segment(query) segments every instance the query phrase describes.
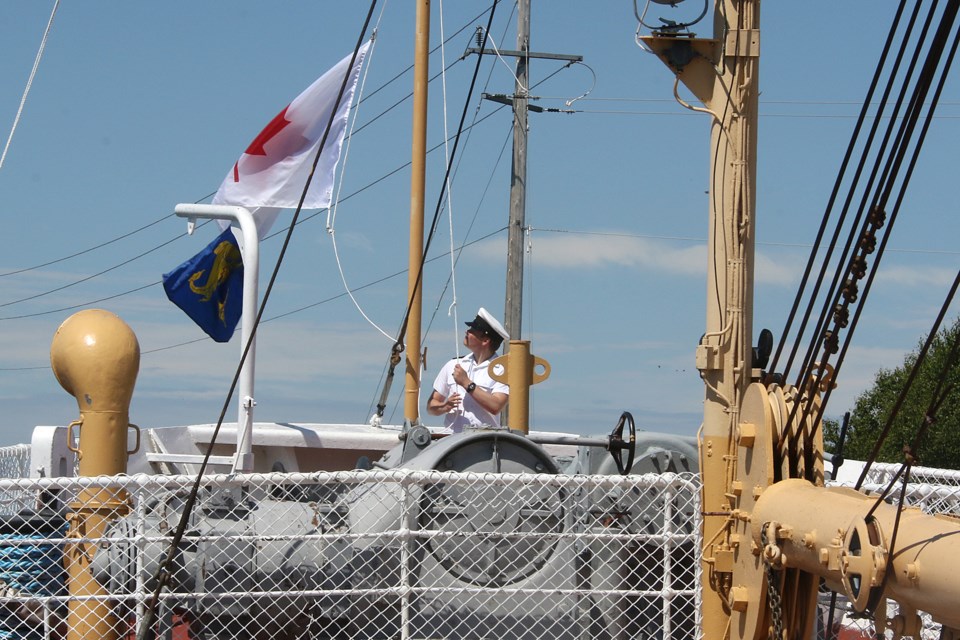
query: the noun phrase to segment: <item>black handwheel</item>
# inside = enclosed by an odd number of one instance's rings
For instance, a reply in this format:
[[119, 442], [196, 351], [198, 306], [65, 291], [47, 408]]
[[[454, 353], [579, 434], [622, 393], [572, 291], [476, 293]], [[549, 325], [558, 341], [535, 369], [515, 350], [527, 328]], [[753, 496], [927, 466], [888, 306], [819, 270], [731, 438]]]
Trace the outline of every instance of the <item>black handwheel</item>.
[[[635, 422], [633, 416], [625, 410], [621, 415], [617, 424], [609, 437], [607, 449], [613, 458], [620, 475], [627, 475], [632, 468], [635, 456], [636, 432]], [[629, 434], [628, 441], [623, 441], [623, 434], [624, 426], [627, 426]], [[627, 465], [623, 465], [623, 458], [622, 454], [623, 450], [628, 450]]]

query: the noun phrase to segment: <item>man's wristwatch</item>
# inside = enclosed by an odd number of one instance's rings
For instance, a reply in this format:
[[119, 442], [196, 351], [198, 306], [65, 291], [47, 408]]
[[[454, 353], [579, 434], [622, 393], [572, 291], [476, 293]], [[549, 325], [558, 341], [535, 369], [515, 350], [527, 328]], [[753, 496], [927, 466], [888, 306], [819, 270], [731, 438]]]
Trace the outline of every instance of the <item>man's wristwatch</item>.
[[476, 388], [477, 387], [476, 383], [472, 382], [466, 387], [466, 391], [468, 394], [472, 394]]

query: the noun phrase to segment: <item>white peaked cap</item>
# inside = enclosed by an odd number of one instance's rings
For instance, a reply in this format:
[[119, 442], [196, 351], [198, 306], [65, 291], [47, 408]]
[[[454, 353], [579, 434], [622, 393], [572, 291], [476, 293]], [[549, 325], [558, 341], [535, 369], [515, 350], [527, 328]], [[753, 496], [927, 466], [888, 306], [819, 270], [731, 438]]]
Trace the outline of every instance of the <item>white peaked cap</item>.
[[475, 319], [464, 324], [472, 328], [482, 332], [492, 337], [493, 332], [497, 334], [504, 340], [509, 340], [509, 336], [507, 332], [500, 322], [484, 308], [481, 306]]

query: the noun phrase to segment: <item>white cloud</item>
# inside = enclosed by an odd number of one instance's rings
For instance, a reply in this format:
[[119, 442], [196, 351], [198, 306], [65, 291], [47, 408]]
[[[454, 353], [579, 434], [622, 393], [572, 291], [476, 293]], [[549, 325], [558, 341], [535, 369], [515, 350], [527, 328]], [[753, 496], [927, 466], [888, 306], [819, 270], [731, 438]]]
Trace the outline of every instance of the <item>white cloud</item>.
[[[580, 235], [568, 234], [539, 235], [534, 231], [532, 259], [538, 268], [568, 268], [587, 269], [613, 266], [622, 267], [635, 267], [673, 274], [702, 277], [705, 271], [707, 256], [705, 244], [699, 243], [689, 246], [677, 246], [682, 241], [611, 234]], [[800, 264], [793, 259], [787, 260], [780, 254], [776, 260], [758, 252], [756, 256], [755, 279], [760, 284], [788, 284], [796, 281]], [[482, 242], [475, 253], [484, 259], [501, 259], [503, 250], [502, 240]]]
[[[698, 276], [703, 274], [706, 252], [703, 244], [679, 248], [675, 247], [676, 242], [644, 238], [613, 235], [539, 235], [534, 231], [533, 250], [533, 259], [538, 267], [569, 268], [594, 268], [610, 266], [654, 268], [671, 272]], [[483, 242], [474, 252], [484, 258], [502, 258], [503, 246], [501, 240]]]
[[790, 259], [786, 259], [782, 256], [775, 260], [762, 253], [757, 252], [755, 258], [755, 268], [754, 275], [756, 283], [771, 285], [795, 285], [799, 283], [799, 279], [802, 272], [802, 264]]

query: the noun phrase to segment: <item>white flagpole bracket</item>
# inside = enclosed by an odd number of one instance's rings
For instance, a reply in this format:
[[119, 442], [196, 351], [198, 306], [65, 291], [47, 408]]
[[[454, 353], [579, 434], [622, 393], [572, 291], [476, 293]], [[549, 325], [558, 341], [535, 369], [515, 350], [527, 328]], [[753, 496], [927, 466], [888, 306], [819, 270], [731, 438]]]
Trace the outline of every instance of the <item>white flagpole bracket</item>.
[[192, 234], [197, 219], [229, 220], [239, 226], [242, 236], [240, 246], [244, 267], [242, 312], [240, 324], [241, 328], [241, 355], [247, 343], [251, 342], [249, 351], [242, 367], [239, 382], [239, 408], [237, 428], [237, 448], [233, 470], [239, 473], [252, 472], [254, 465], [252, 442], [255, 368], [255, 339], [251, 341], [253, 325], [257, 315], [258, 295], [259, 243], [255, 221], [250, 211], [244, 207], [229, 205], [214, 205], [183, 203], [175, 206], [175, 215], [188, 219], [188, 234]]

